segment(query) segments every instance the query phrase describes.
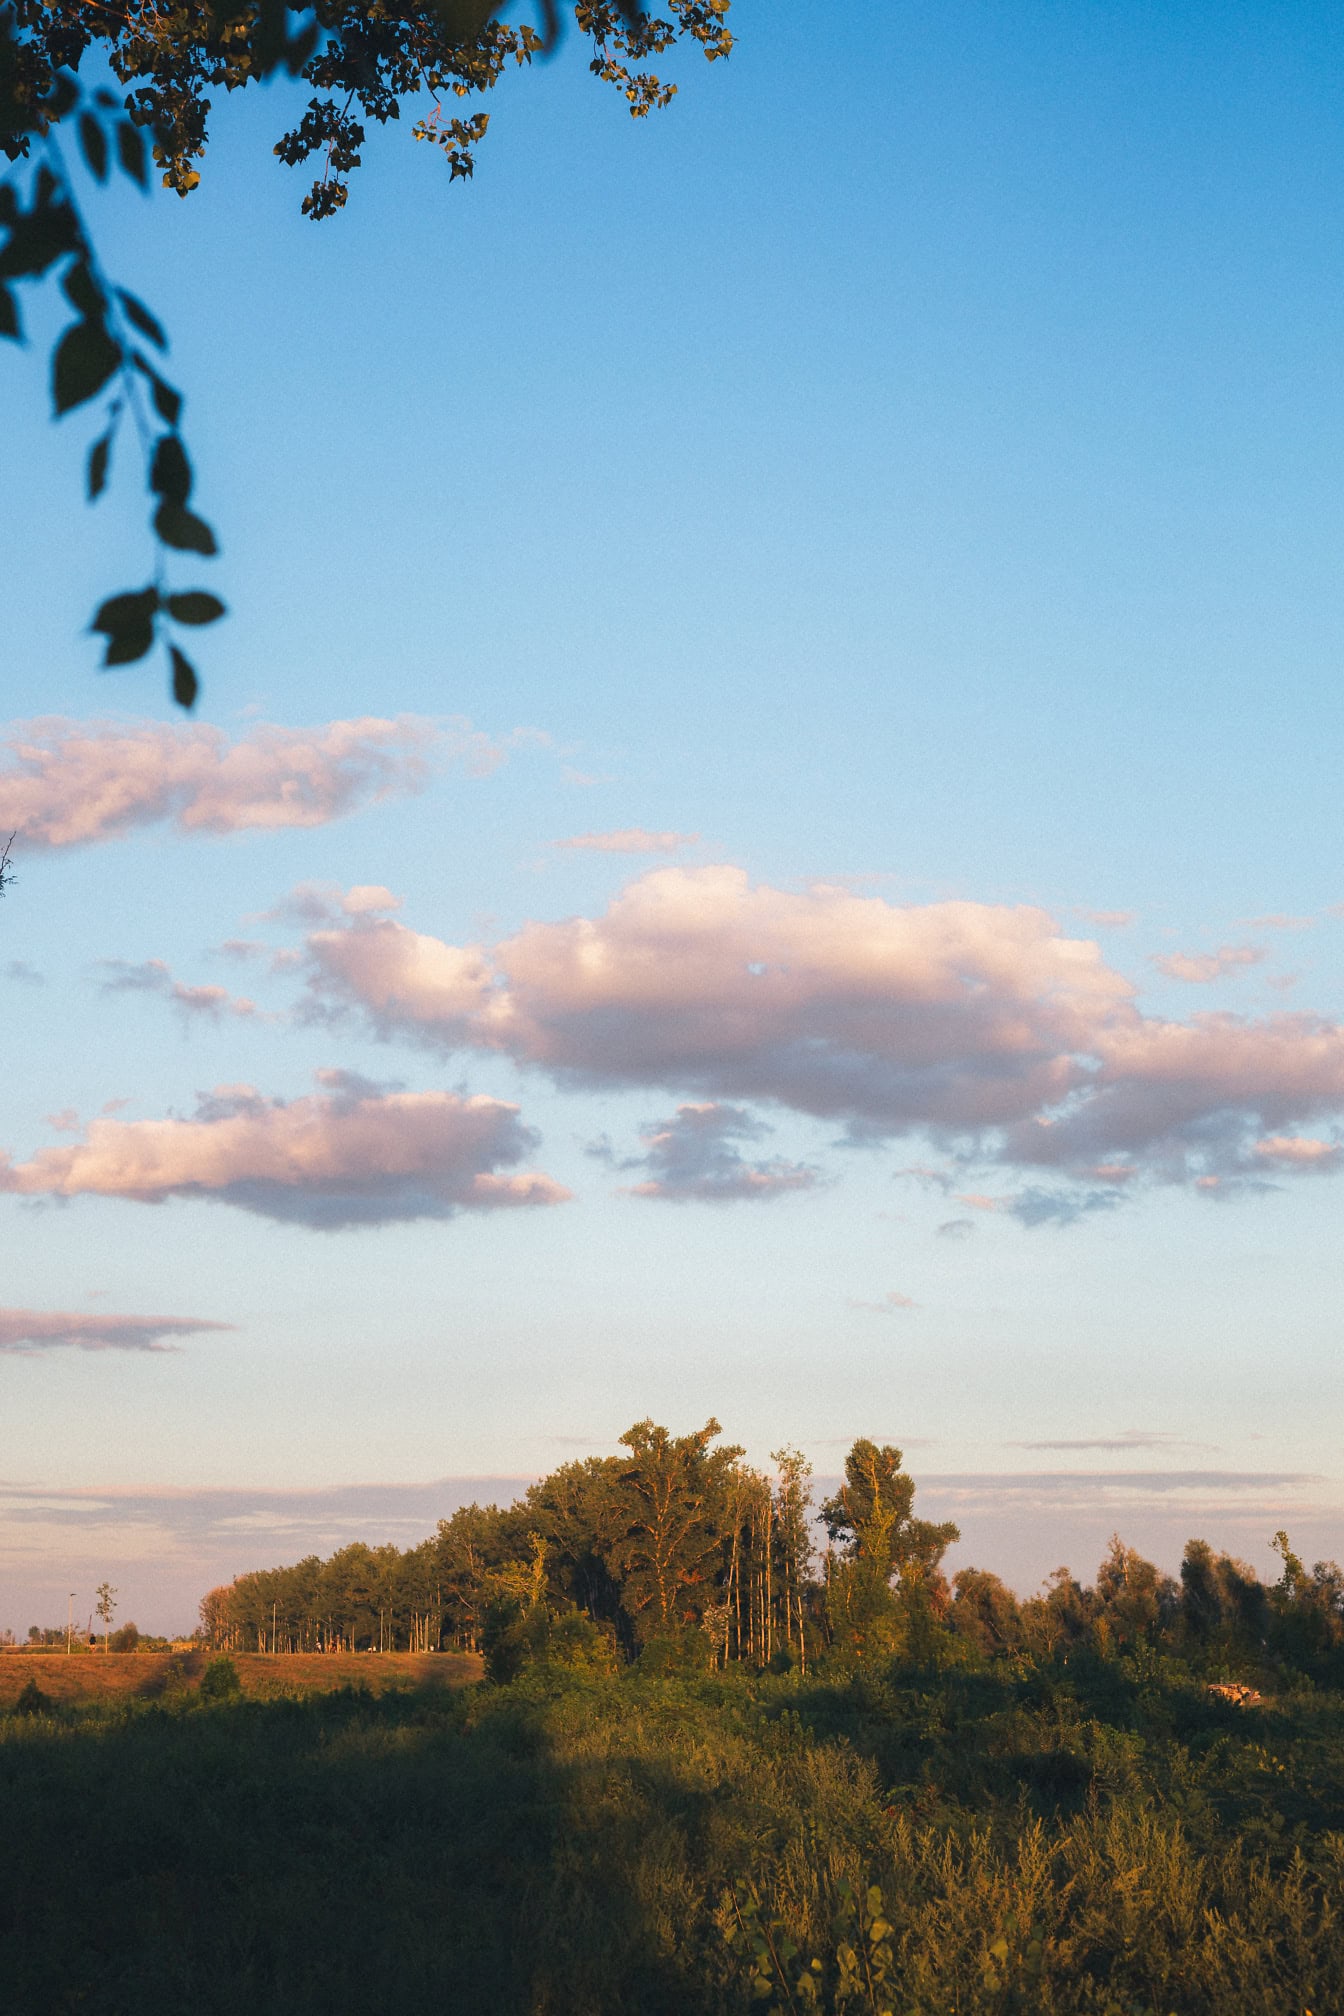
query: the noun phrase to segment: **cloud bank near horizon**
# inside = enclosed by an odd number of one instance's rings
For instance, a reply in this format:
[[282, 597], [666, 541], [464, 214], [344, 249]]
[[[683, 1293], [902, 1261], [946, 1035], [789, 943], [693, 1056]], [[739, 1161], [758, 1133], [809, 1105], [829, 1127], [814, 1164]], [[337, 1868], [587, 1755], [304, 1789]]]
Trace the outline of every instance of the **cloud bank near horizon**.
[[0, 736], [0, 826], [18, 832], [24, 849], [50, 850], [115, 841], [150, 827], [166, 826], [181, 836], [222, 836], [247, 830], [319, 827], [388, 799], [417, 793], [448, 763], [477, 778], [491, 773], [520, 741], [543, 739], [527, 730], [496, 740], [461, 718], [440, 722], [413, 715], [339, 720], [304, 729], [260, 723], [233, 738], [214, 724], [104, 719], [85, 721], [56, 716], [14, 723]]
[[541, 1172], [507, 1173], [537, 1146], [539, 1137], [521, 1121], [517, 1107], [488, 1097], [384, 1090], [348, 1072], [319, 1071], [319, 1093], [289, 1101], [264, 1098], [251, 1086], [225, 1086], [200, 1099], [193, 1117], [128, 1122], [100, 1116], [77, 1144], [41, 1148], [27, 1163], [0, 1159], [0, 1190], [30, 1197], [68, 1198], [91, 1194], [153, 1205], [175, 1197], [205, 1197], [279, 1222], [323, 1230], [454, 1217], [461, 1212], [557, 1204], [570, 1198], [563, 1186]]
[[6, 1308], [0, 1308], [0, 1354], [34, 1355], [56, 1349], [69, 1348], [91, 1351], [173, 1352], [178, 1348], [172, 1339], [212, 1332], [231, 1332], [236, 1325], [203, 1319], [165, 1316], [160, 1317]]
[[1335, 1129], [1344, 1117], [1344, 1026], [1305, 1012], [1252, 1017], [1209, 1011], [1181, 1021], [1142, 1013], [1134, 983], [1106, 963], [1095, 941], [1071, 937], [1041, 908], [952, 901], [902, 905], [823, 883], [797, 892], [754, 883], [736, 866], [654, 869], [633, 880], [599, 916], [530, 923], [493, 946], [449, 944], [385, 915], [355, 915], [307, 935], [308, 1011], [319, 1018], [355, 1011], [372, 1032], [444, 1053], [473, 1049], [504, 1054], [566, 1086], [667, 1090], [709, 1102], [754, 1101], [840, 1124], [853, 1142], [924, 1136], [957, 1168], [993, 1167], [1026, 1186], [994, 1203], [1026, 1223], [1065, 1222], [1114, 1204], [1142, 1180], [1191, 1184], [1209, 1195], [1337, 1164]]

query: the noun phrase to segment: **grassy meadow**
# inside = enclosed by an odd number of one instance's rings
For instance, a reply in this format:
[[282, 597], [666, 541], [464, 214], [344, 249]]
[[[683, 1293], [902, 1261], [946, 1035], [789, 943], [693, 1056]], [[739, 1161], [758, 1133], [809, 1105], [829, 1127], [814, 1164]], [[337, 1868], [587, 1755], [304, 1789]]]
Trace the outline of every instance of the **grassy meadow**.
[[[1104, 2016], [1300, 2016], [1344, 2009], [1344, 1700], [1303, 1685], [1243, 1709], [1219, 1699], [1177, 1659], [1075, 1652], [1068, 1660], [792, 1673], [584, 1670], [541, 1657], [508, 1683], [463, 1684], [469, 1661], [354, 1656], [355, 1685], [324, 1656], [207, 1660], [135, 1683], [136, 1656], [5, 1658], [7, 1711], [0, 1716], [0, 1929], [5, 2007], [17, 2011], [428, 2009], [524, 2016], [631, 2016], [817, 2009], [933, 2016], [1079, 2011]], [[44, 1685], [60, 1665], [85, 1681], [62, 1700]], [[13, 1672], [41, 1683], [20, 1701]]]

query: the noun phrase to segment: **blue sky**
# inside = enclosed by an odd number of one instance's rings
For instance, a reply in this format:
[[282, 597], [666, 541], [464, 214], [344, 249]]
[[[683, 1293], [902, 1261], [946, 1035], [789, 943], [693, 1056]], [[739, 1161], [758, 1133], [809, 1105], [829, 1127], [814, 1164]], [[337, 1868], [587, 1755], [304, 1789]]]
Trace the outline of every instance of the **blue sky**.
[[[1113, 1525], [1172, 1565], [1194, 1530], [1259, 1562], [1285, 1519], [1307, 1553], [1339, 1553], [1338, 1068], [1344, 885], [1336, 840], [1344, 614], [1342, 25], [1326, 7], [848, 8], [822, 48], [809, 12], [735, 0], [732, 61], [682, 67], [676, 104], [637, 127], [586, 75], [580, 49], [500, 88], [473, 185], [455, 185], [403, 127], [374, 135], [344, 216], [314, 228], [269, 149], [292, 113], [279, 90], [219, 107], [202, 189], [189, 200], [97, 199], [106, 263], [168, 322], [204, 508], [225, 550], [200, 572], [233, 612], [201, 645], [202, 721], [250, 749], [272, 723], [327, 734], [330, 723], [411, 716], [426, 724], [382, 799], [352, 785], [345, 816], [214, 834], [162, 820], [76, 846], [20, 839], [0, 954], [10, 1051], [0, 1144], [18, 1168], [111, 1126], [189, 1117], [216, 1086], [338, 1102], [440, 1097], [515, 1103], [536, 1141], [507, 1170], [541, 1172], [572, 1201], [414, 1217], [324, 1231], [257, 1212], [245, 1175], [222, 1195], [5, 1194], [5, 1309], [219, 1322], [164, 1352], [39, 1343], [0, 1353], [0, 1477], [9, 1480], [0, 1623], [59, 1613], [70, 1576], [117, 1579], [137, 1620], [188, 1623], [202, 1581], [294, 1552], [274, 1494], [307, 1491], [321, 1545], [378, 1528], [397, 1489], [418, 1532], [425, 1480], [532, 1475], [652, 1414], [682, 1429], [714, 1412], [758, 1460], [787, 1437], [831, 1470], [857, 1432], [896, 1439], [977, 1560], [1028, 1587], [1063, 1558], [1089, 1571]], [[1180, 1141], [1151, 1124], [1134, 1161], [1035, 1165], [978, 1119], [953, 1137], [928, 1083], [898, 1128], [885, 1049], [844, 1112], [766, 1042], [726, 1061], [720, 966], [686, 1007], [715, 865], [759, 892], [721, 941], [787, 992], [816, 961], [803, 1037], [837, 1063], [863, 945], [955, 924], [930, 1025], [935, 1048], [1003, 984], [1057, 1067], [1118, 1072], [1130, 1100], [1183, 1100]], [[97, 675], [85, 611], [147, 564], [131, 481], [92, 512], [78, 502], [85, 422], [48, 423], [39, 342], [7, 364], [5, 713], [88, 724], [114, 710], [150, 776], [172, 718], [159, 669]], [[482, 944], [517, 1028], [450, 1041], [433, 1001], [383, 1014], [331, 961], [396, 951], [398, 928], [453, 948]], [[647, 1000], [615, 1010], [537, 980], [541, 926], [582, 919], [614, 971], [635, 956], [623, 924], [663, 888], [682, 906]], [[382, 888], [402, 907], [304, 916], [283, 899], [302, 885]], [[1200, 1025], [1202, 1105], [1181, 1067], [1132, 1060]], [[994, 1080], [1015, 1039], [1005, 1031], [957, 1056], [963, 1090]], [[553, 843], [628, 832], [696, 837], [644, 855]], [[263, 1013], [174, 1004], [171, 985], [222, 987]], [[224, 1490], [260, 1493], [255, 1513], [200, 1514]], [[382, 1090], [315, 1088], [315, 1071], [356, 1073]], [[1070, 1222], [1024, 1223], [1039, 1192]], [[1019, 906], [1054, 923], [1018, 945]], [[292, 958], [228, 957], [240, 938]], [[650, 1042], [681, 1061], [637, 1067]]]

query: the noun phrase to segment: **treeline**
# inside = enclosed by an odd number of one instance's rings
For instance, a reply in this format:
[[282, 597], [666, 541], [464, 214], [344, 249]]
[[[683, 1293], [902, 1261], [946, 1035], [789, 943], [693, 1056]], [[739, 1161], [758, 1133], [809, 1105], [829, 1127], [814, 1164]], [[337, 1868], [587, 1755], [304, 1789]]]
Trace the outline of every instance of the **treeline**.
[[718, 1444], [719, 1423], [680, 1437], [646, 1419], [621, 1437], [622, 1455], [564, 1464], [508, 1507], [467, 1505], [416, 1548], [347, 1546], [330, 1557], [247, 1574], [207, 1595], [201, 1606], [203, 1633], [215, 1649], [262, 1652], [483, 1650], [492, 1677], [505, 1680], [538, 1657], [573, 1666], [754, 1667], [779, 1671], [901, 1657], [925, 1668], [1001, 1659], [1036, 1664], [1083, 1648], [1105, 1657], [1162, 1649], [1211, 1672], [1271, 1663], [1335, 1684], [1344, 1682], [1344, 1572], [1332, 1561], [1305, 1568], [1281, 1532], [1274, 1540], [1283, 1571], [1274, 1584], [1200, 1540], [1189, 1541], [1177, 1580], [1115, 1540], [1091, 1587], [1060, 1568], [1039, 1596], [1023, 1602], [992, 1572], [967, 1567], [948, 1580], [941, 1564], [958, 1528], [919, 1519], [900, 1450], [861, 1438], [848, 1453], [842, 1487], [814, 1509], [808, 1463], [790, 1447], [775, 1452], [773, 1476], [749, 1467], [740, 1448]]

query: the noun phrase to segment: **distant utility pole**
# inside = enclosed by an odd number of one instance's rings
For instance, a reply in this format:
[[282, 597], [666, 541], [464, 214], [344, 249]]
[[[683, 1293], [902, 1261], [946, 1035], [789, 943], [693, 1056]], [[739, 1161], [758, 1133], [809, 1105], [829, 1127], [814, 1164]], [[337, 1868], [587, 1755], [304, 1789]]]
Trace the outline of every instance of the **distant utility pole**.
[[67, 1634], [67, 1656], [69, 1656], [71, 1649], [74, 1592], [70, 1592], [68, 1603]]

